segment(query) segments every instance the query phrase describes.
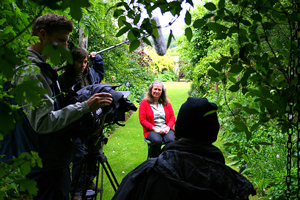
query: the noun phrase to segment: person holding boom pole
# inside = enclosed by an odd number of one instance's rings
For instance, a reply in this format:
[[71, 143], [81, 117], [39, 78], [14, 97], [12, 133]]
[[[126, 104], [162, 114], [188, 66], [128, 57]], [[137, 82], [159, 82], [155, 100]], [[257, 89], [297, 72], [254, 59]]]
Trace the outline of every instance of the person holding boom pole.
[[[72, 51], [73, 64], [67, 64], [64, 68], [67, 70], [59, 76], [59, 81], [62, 91], [67, 93], [72, 90], [72, 87], [77, 84], [83, 86], [87, 86], [93, 84], [99, 84], [103, 80], [105, 71], [104, 65], [102, 57], [95, 52], [91, 52], [89, 56], [88, 52], [84, 49], [80, 48], [77, 48]], [[77, 136], [73, 137], [73, 142], [75, 146], [76, 150], [75, 158], [72, 162], [72, 176], [71, 193], [72, 195], [76, 187], [75, 196], [74, 199], [81, 199], [82, 193], [82, 187], [77, 187], [76, 189], [77, 179], [74, 177], [80, 176], [78, 185], [82, 186], [83, 179], [79, 170], [82, 162], [86, 153], [86, 148], [84, 142], [80, 136], [83, 133], [76, 133], [79, 130], [75, 127], [75, 128], [70, 130], [71, 133], [72, 131], [74, 136], [75, 132]], [[96, 161], [92, 164], [88, 165], [88, 171], [87, 175], [89, 178], [89, 174], [92, 173], [92, 176], [90, 177], [88, 189], [96, 190], [93, 180], [96, 175]], [[90, 55], [93, 65], [90, 68], [88, 65], [88, 59]]]

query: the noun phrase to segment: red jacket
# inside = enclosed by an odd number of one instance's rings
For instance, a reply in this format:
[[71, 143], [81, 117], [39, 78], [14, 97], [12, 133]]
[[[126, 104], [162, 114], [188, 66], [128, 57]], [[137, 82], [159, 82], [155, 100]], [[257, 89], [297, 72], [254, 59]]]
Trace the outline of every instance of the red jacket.
[[[144, 99], [144, 100], [141, 101], [139, 109], [139, 117], [140, 123], [143, 127], [144, 138], [145, 137], [146, 139], [148, 135], [154, 125], [155, 125], [154, 120], [154, 114], [152, 109], [148, 101]], [[168, 126], [174, 131], [173, 127], [175, 123], [175, 119], [174, 112], [170, 103], [167, 104], [169, 105], [164, 105], [164, 108], [166, 120], [166, 125]]]

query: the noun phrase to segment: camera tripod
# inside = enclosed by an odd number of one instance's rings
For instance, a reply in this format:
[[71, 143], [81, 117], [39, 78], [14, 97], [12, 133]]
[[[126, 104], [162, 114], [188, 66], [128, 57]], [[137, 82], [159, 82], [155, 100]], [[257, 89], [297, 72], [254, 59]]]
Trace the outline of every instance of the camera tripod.
[[[82, 177], [81, 181], [82, 195], [82, 200], [90, 200], [94, 198], [96, 200], [97, 195], [98, 191], [98, 186], [100, 166], [101, 166], [101, 186], [99, 191], [100, 193], [100, 200], [102, 200], [103, 190], [103, 178], [104, 170], [115, 192], [119, 186], [118, 182], [107, 160], [107, 158], [102, 150], [103, 145], [107, 143], [107, 139], [104, 135], [104, 123], [108, 109], [108, 107], [102, 109], [103, 115], [100, 122], [100, 129], [92, 135], [90, 136], [89, 140], [93, 144], [89, 144], [87, 149], [87, 153], [85, 154], [78, 171], [74, 178], [76, 185], [75, 189], [72, 193], [72, 199], [74, 198], [77, 187], [78, 189], [80, 177]], [[90, 181], [93, 174], [94, 170], [96, 170], [96, 182], [94, 192], [90, 194], [87, 192]], [[87, 174], [88, 170], [88, 166], [92, 166], [89, 172], [88, 177]]]
[[[80, 167], [79, 172], [75, 177], [76, 185], [76, 186], [72, 194], [72, 199], [74, 198], [76, 189], [78, 188], [80, 176], [83, 176], [81, 185], [82, 187], [82, 200], [85, 200], [96, 199], [98, 191], [98, 185], [99, 177], [100, 165], [102, 166], [101, 169], [101, 186], [99, 191], [100, 193], [100, 200], [102, 200], [103, 190], [103, 168], [105, 172], [115, 192], [116, 192], [117, 188], [119, 185], [117, 180], [111, 168], [103, 151], [99, 151], [98, 153], [89, 153], [85, 155]], [[87, 193], [89, 182], [95, 168], [97, 173], [96, 177], [96, 186], [94, 192], [90, 194], [88, 193]], [[87, 170], [89, 165], [93, 166], [87, 177]], [[82, 171], [83, 169], [83, 173], [81, 173]]]

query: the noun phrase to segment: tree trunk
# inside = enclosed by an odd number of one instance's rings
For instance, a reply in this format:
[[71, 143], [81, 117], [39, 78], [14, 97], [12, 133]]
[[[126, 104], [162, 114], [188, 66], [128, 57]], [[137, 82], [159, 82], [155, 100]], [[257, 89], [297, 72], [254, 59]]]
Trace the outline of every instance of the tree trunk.
[[87, 50], [88, 46], [88, 37], [86, 34], [85, 36], [84, 29], [81, 28], [83, 27], [80, 27], [79, 32], [79, 48], [82, 48]]
[[[87, 50], [88, 46], [88, 35], [85, 35], [84, 31], [84, 27], [81, 25], [79, 29], [79, 48], [83, 48], [83, 49]], [[83, 18], [84, 21], [87, 17], [87, 16], [86, 14]]]

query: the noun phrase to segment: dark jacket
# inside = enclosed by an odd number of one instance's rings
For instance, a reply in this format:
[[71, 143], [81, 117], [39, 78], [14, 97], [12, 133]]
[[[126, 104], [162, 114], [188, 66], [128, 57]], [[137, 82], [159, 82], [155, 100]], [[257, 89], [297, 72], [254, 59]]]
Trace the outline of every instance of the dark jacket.
[[[76, 78], [76, 74], [74, 68], [68, 64], [62, 68], [66, 68], [66, 71], [58, 77], [58, 79], [61, 91], [65, 92], [64, 99], [64, 105], [74, 104], [79, 101], [73, 101], [71, 103], [71, 98], [75, 96], [80, 96], [84, 93], [76, 94], [76, 93], [82, 86], [80, 82]], [[90, 134], [98, 128], [98, 124], [94, 122], [93, 116], [97, 114], [94, 111], [94, 114], [88, 113], [80, 120], [76, 122], [78, 123], [69, 130], [71, 135], [70, 137], [74, 138], [81, 137], [86, 134]], [[88, 67], [84, 70], [83, 74], [88, 78], [89, 85], [99, 84], [103, 79], [105, 71], [102, 57], [100, 55], [96, 55], [92, 60], [93, 64], [92, 67]], [[91, 92], [86, 97], [85, 101], [91, 97]], [[98, 108], [98, 112], [102, 111]]]
[[[92, 57], [93, 64], [92, 67], [87, 67], [83, 73], [88, 73], [88, 78], [90, 82], [90, 84], [97, 84], [101, 82], [103, 80], [105, 71], [104, 66], [103, 60], [101, 56], [100, 55], [96, 55], [93, 59]], [[66, 66], [66, 71], [62, 74], [58, 78], [60, 86], [62, 91], [67, 92], [69, 91], [71, 87], [78, 83], [76, 79], [75, 71], [74, 71], [72, 67], [68, 66]]]
[[151, 158], [143, 163], [127, 175], [122, 181], [118, 189], [113, 198], [115, 200], [136, 200], [140, 199], [147, 200], [183, 200], [187, 199], [220, 200], [247, 200], [249, 195], [256, 193], [251, 183], [243, 176], [224, 164], [224, 159], [220, 150], [212, 145], [190, 140], [186, 141], [184, 140], [170, 143], [165, 146], [161, 154], [156, 158]]

